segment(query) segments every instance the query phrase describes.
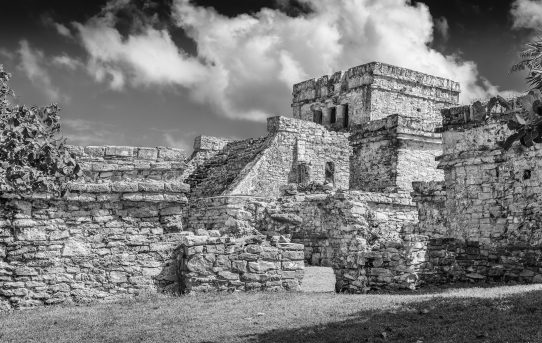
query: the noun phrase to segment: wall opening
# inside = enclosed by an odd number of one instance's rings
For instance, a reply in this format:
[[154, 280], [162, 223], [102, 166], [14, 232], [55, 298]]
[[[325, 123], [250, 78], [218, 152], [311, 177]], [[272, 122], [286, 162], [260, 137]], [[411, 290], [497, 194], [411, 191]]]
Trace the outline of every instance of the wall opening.
[[322, 110], [314, 110], [313, 115], [313, 120], [315, 123], [322, 124], [323, 120]]
[[325, 167], [325, 183], [334, 184], [334, 175], [335, 177], [334, 163], [332, 162], [326, 162]]
[[330, 124], [335, 124], [336, 122], [336, 107], [332, 107], [331, 109], [330, 107]]
[[531, 170], [526, 169], [525, 171], [524, 169], [523, 176], [523, 180], [527, 180], [531, 178]]
[[309, 169], [308, 165], [304, 162], [302, 162], [298, 164], [297, 169], [297, 183], [300, 184], [308, 183], [310, 179], [309, 176]]
[[334, 272], [331, 267], [314, 266], [305, 266], [302, 287], [302, 292], [335, 292], [336, 277]]
[[349, 122], [348, 104], [344, 104], [342, 105], [343, 109], [343, 127], [348, 128]]

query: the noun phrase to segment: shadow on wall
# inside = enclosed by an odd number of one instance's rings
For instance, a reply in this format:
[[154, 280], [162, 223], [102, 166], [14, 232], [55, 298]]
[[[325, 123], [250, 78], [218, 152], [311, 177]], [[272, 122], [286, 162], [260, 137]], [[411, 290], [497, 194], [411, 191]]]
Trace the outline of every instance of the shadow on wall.
[[542, 342], [542, 328], [540, 324], [542, 313], [542, 290], [513, 296], [490, 299], [462, 298], [435, 298], [431, 300], [409, 304], [408, 302], [397, 308], [381, 312], [380, 310], [362, 311], [353, 314], [346, 319], [328, 323], [297, 328], [277, 329], [246, 337], [239, 337], [249, 342], [393, 342]]
[[183, 249], [181, 245], [171, 251], [166, 257], [165, 255], [166, 262], [162, 266], [160, 273], [153, 277], [158, 292], [161, 293], [173, 295], [181, 295], [180, 278], [179, 274], [181, 257], [183, 253]]

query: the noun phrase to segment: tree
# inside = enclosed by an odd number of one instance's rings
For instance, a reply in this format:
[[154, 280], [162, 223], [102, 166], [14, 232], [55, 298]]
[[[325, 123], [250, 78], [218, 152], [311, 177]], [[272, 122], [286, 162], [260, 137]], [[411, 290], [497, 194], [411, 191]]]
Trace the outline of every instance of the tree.
[[542, 143], [542, 96], [541, 92], [542, 88], [542, 37], [539, 36], [531, 42], [527, 43], [525, 49], [520, 52], [521, 61], [516, 64], [512, 67], [512, 71], [528, 70], [529, 72], [526, 78], [532, 89], [527, 95], [519, 97], [515, 100], [524, 111], [521, 113], [515, 113], [508, 112], [513, 115], [508, 122], [508, 129], [516, 131], [500, 144], [503, 149], [508, 150], [516, 140], [526, 147], [530, 147], [537, 143]]
[[82, 173], [74, 155], [69, 152], [65, 143], [66, 139], [61, 136], [60, 126], [59, 107], [55, 104], [43, 107], [19, 105], [12, 105], [9, 100], [15, 96], [9, 85], [11, 75], [5, 71], [0, 63], [0, 191], [10, 191], [20, 194], [28, 194], [34, 192], [45, 192], [61, 196], [65, 193], [67, 181], [76, 180]]
[[525, 49], [519, 53], [521, 61], [516, 64], [512, 66], [512, 71], [528, 70], [529, 72], [526, 78], [529, 83], [534, 89], [538, 89], [542, 90], [542, 37], [539, 36], [532, 41], [526, 44]]

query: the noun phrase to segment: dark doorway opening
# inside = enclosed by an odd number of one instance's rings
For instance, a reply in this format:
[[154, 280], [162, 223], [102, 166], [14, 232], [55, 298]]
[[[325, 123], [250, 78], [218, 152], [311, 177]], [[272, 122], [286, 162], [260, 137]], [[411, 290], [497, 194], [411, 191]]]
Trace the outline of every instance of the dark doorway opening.
[[349, 114], [348, 112], [349, 108], [348, 104], [343, 104], [343, 127], [348, 128], [349, 122]]
[[322, 124], [323, 120], [322, 110], [315, 110], [313, 114], [313, 120], [315, 123]]

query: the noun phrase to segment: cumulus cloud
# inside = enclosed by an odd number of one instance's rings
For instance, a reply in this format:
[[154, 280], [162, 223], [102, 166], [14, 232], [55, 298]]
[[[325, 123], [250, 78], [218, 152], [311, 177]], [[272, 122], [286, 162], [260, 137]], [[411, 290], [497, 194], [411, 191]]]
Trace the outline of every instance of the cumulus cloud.
[[108, 4], [102, 14], [93, 18], [85, 24], [73, 23], [82, 40], [82, 44], [89, 53], [88, 70], [98, 81], [107, 81], [112, 89], [121, 89], [125, 87], [126, 82], [130, 82], [133, 86], [158, 84], [192, 86], [207, 76], [207, 68], [194, 57], [190, 57], [174, 44], [168, 31], [156, 29], [151, 26], [142, 27], [139, 33], [130, 35], [126, 40], [115, 27], [116, 19], [112, 12], [119, 6], [125, 5], [125, 1], [116, 1]]
[[[447, 21], [433, 20], [426, 5], [419, 3], [412, 5], [409, 0], [345, 0], [341, 1], [311, 0], [296, 1], [304, 10], [294, 17], [288, 15], [282, 10], [263, 9], [253, 15], [243, 14], [233, 17], [221, 15], [211, 8], [197, 6], [186, 0], [174, 0], [172, 8], [176, 24], [197, 44], [196, 56], [190, 56], [174, 44], [166, 28], [158, 29], [149, 21], [123, 38], [115, 26], [115, 9], [123, 5], [122, 1], [111, 2], [101, 13], [85, 23], [76, 23], [75, 26], [89, 55], [87, 69], [98, 81], [107, 81], [112, 89], [121, 89], [128, 84], [150, 86], [161, 85], [180, 86], [188, 89], [194, 100], [212, 105], [216, 112], [234, 118], [261, 120], [271, 114], [290, 114], [291, 84], [304, 80], [372, 61], [379, 61], [409, 68], [459, 81], [462, 88], [461, 100], [465, 102], [497, 93], [497, 88], [479, 75], [476, 64], [454, 55], [445, 55], [429, 47], [435, 31], [447, 34]], [[287, 7], [289, 2], [281, 0], [282, 8]]]
[[59, 67], [65, 68], [72, 71], [80, 67], [83, 67], [83, 63], [77, 59], [73, 58], [66, 54], [55, 56], [51, 59], [51, 63]]
[[520, 28], [539, 29], [542, 25], [542, 1], [538, 0], [516, 0], [512, 5], [511, 9], [511, 13], [514, 20], [513, 23], [513, 28]]
[[58, 101], [67, 102], [69, 99], [65, 96], [60, 94], [59, 89], [54, 85], [48, 72], [41, 63], [44, 59], [44, 55], [42, 51], [32, 48], [26, 40], [22, 40], [18, 51], [21, 60], [18, 69], [24, 72], [25, 75], [31, 80], [34, 85], [42, 91], [53, 101]]

